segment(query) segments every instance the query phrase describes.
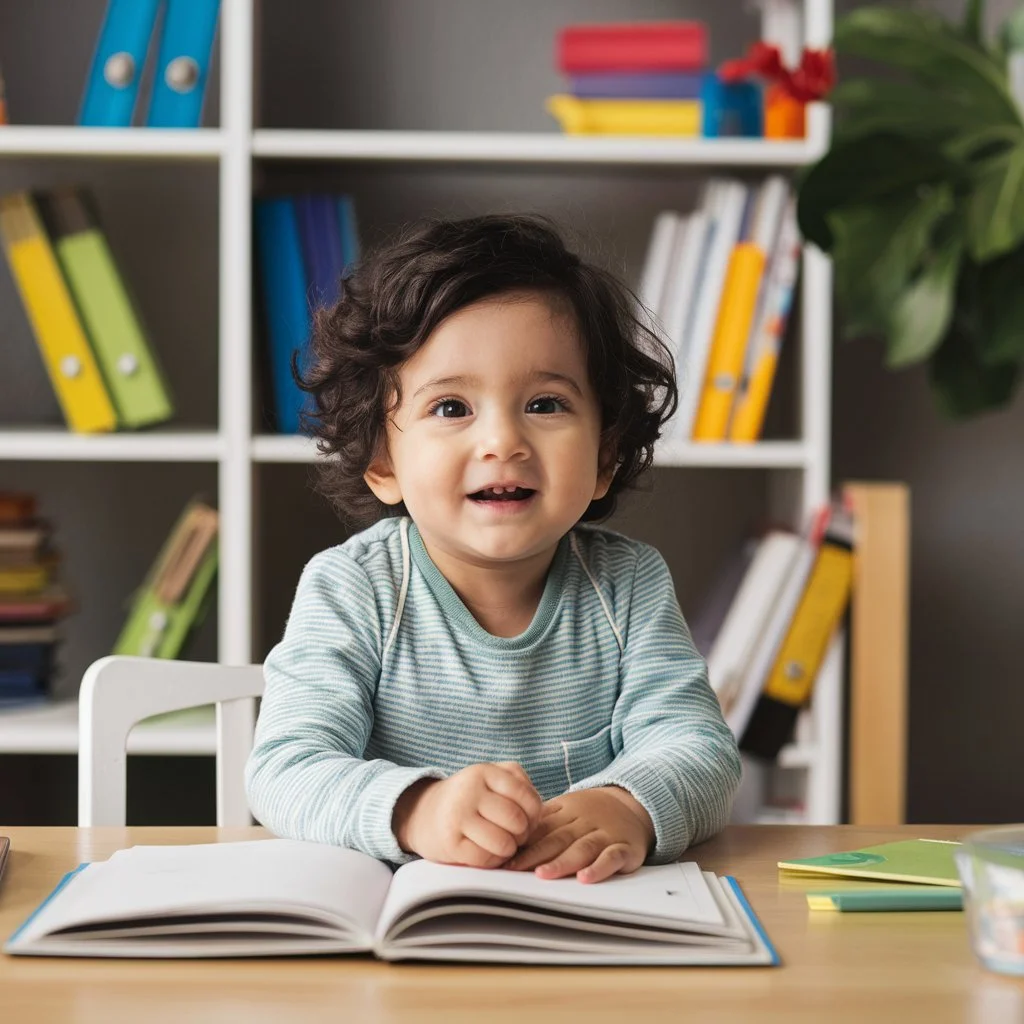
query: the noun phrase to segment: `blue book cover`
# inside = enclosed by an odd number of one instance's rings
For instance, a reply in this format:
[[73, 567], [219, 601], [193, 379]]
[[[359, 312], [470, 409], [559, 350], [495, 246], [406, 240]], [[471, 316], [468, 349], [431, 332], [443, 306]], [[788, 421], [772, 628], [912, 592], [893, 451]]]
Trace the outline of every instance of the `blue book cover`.
[[6, 673], [27, 673], [41, 678], [49, 675], [54, 645], [48, 642], [45, 643], [21, 643], [0, 645], [0, 678]]
[[338, 219], [340, 227], [344, 265], [343, 276], [348, 276], [353, 266], [361, 257], [361, 247], [353, 197], [349, 195], [342, 195], [337, 199]]
[[336, 215], [334, 198], [327, 195], [303, 195], [295, 198], [294, 202], [304, 260], [308, 275], [307, 297], [311, 307], [332, 306], [338, 301], [344, 262], [341, 233], [339, 219]]
[[160, 0], [109, 0], [91, 63], [79, 117], [81, 126], [126, 127], [131, 125], [144, 65], [160, 6]]
[[146, 126], [162, 128], [194, 128], [199, 126], [205, 94], [212, 49], [219, 15], [219, 0], [166, 0], [166, 9]]
[[300, 411], [304, 408], [307, 396], [301, 391], [292, 374], [292, 356], [298, 352], [300, 369], [303, 364], [302, 354], [306, 351], [311, 327], [309, 309], [306, 297], [306, 279], [298, 225], [293, 204], [288, 197], [257, 200], [255, 215], [257, 251], [265, 310], [269, 358], [268, 362], [276, 428], [279, 433], [291, 434], [300, 433]]
[[708, 72], [703, 78], [700, 97], [702, 104], [702, 134], [706, 137], [763, 137], [763, 103], [760, 85], [753, 82], [741, 82], [727, 83], [720, 80], [715, 72]]
[[595, 72], [591, 73], [578, 73], [570, 76], [570, 92], [580, 98], [657, 99], [700, 99], [703, 75], [699, 73], [671, 72]]

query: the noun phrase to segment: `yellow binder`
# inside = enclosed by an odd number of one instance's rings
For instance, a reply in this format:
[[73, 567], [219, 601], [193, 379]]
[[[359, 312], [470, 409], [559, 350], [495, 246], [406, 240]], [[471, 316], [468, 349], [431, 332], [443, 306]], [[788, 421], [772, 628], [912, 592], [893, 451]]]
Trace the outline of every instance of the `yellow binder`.
[[731, 255], [721, 300], [693, 435], [695, 441], [713, 442], [725, 439], [734, 396], [743, 369], [747, 345], [765, 263], [765, 253], [756, 245], [750, 242], [737, 243]]
[[116, 412], [104, 384], [87, 338], [31, 197], [23, 192], [0, 198], [0, 239], [55, 391], [70, 429], [76, 432], [103, 432], [115, 430], [117, 424]]

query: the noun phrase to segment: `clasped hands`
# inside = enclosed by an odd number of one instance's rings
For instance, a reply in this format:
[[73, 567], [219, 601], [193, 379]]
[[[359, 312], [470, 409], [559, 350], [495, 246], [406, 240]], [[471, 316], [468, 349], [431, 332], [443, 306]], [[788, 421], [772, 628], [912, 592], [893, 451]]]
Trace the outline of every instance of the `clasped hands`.
[[580, 882], [592, 883], [635, 870], [645, 861], [655, 834], [647, 811], [626, 790], [613, 786], [570, 792], [543, 803], [522, 767], [514, 762], [473, 764], [444, 780], [425, 779], [413, 784], [398, 798], [393, 815], [393, 828], [401, 848], [431, 861], [479, 867], [534, 871], [540, 878], [551, 879], [575, 874]]

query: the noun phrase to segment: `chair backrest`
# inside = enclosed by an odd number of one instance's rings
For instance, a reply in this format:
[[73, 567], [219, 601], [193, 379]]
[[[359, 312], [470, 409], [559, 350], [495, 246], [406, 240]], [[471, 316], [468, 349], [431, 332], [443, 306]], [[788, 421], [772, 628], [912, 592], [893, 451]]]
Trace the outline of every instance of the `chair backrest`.
[[79, 698], [79, 801], [78, 822], [80, 826], [112, 825], [123, 826], [126, 820], [126, 749], [128, 734], [137, 722], [155, 715], [216, 703], [217, 727], [217, 825], [223, 826], [252, 824], [244, 788], [244, 766], [252, 747], [255, 717], [255, 699], [263, 693], [263, 667], [256, 665], [238, 667], [207, 663], [109, 655], [90, 665], [83, 678]]

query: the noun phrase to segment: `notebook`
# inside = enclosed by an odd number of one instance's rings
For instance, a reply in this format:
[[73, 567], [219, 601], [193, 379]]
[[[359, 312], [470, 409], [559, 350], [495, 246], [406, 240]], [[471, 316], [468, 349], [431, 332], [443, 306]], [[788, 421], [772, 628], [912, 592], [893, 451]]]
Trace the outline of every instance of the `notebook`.
[[3, 947], [8, 954], [107, 957], [190, 958], [345, 953], [371, 953], [387, 961], [408, 959], [543, 964], [648, 965], [774, 965], [779, 959], [734, 878], [721, 878], [691, 862], [648, 867], [589, 886], [570, 879], [542, 880], [531, 873], [479, 869], [413, 861], [394, 870], [368, 855], [339, 847], [280, 839], [182, 846], [136, 846], [70, 872]]
[[832, 854], [819, 857], [779, 862], [777, 867], [784, 872], [808, 876], [835, 876], [956, 887], [961, 885], [953, 855], [958, 843], [950, 841], [927, 839], [913, 839], [868, 847], [858, 850]]

